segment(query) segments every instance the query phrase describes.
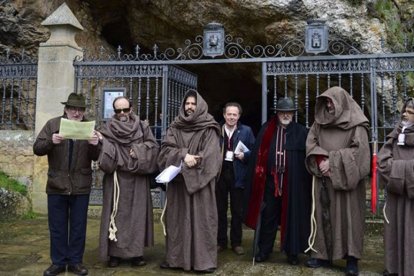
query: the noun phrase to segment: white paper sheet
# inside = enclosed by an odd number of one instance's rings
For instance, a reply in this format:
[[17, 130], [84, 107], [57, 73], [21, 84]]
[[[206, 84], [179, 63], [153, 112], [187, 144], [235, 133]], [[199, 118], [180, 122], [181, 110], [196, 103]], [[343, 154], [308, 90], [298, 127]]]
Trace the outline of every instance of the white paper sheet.
[[95, 121], [81, 122], [73, 120], [70, 120], [62, 118], [60, 124], [59, 134], [63, 136], [66, 139], [89, 140], [92, 137], [95, 125]]
[[249, 149], [243, 142], [239, 141], [234, 151], [237, 155], [238, 154], [242, 152], [244, 153], [249, 151]]
[[174, 179], [181, 171], [182, 164], [181, 163], [179, 167], [171, 165], [162, 171], [155, 179], [157, 183], [167, 183]]

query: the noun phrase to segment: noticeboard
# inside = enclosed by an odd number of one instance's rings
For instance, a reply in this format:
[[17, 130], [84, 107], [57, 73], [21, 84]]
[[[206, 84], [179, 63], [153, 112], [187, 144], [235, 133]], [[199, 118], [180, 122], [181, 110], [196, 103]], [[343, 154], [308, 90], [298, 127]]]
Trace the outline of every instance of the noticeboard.
[[103, 88], [103, 96], [102, 100], [103, 104], [102, 111], [102, 116], [103, 120], [105, 120], [110, 119], [113, 115], [114, 114], [113, 107], [113, 103], [114, 99], [121, 96], [125, 96], [126, 89], [121, 87], [122, 88]]

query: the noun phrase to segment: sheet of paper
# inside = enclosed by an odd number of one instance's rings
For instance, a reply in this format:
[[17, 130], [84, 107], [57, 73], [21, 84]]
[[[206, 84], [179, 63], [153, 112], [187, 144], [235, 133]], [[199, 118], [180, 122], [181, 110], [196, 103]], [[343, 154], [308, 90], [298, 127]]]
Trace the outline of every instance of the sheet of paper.
[[237, 154], [243, 152], [243, 153], [249, 151], [249, 149], [243, 142], [239, 141], [234, 151]]
[[162, 171], [155, 179], [157, 183], [167, 183], [174, 179], [180, 172], [181, 170], [182, 165], [181, 163], [179, 167], [171, 165]]
[[89, 140], [92, 137], [95, 125], [95, 121], [81, 122], [73, 120], [70, 120], [62, 118], [60, 123], [60, 127], [59, 134], [63, 136], [66, 139]]

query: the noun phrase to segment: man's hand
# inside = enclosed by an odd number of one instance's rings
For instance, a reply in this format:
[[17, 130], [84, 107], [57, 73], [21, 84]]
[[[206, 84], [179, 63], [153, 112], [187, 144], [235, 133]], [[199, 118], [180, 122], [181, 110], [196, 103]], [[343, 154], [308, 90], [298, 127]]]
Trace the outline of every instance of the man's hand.
[[319, 164], [319, 168], [323, 176], [327, 176], [328, 177], [330, 176], [330, 172], [329, 159], [325, 159]]
[[184, 159], [184, 163], [190, 168], [191, 168], [197, 165], [198, 161], [202, 158], [200, 156], [187, 154], [186, 155]]
[[131, 148], [129, 153], [131, 157], [136, 159], [137, 158], [134, 151], [133, 152], [133, 148], [132, 150]]
[[97, 133], [95, 132], [97, 131], [94, 131], [92, 136], [88, 141], [89, 144], [96, 146], [99, 142], [99, 137]]
[[57, 133], [54, 133], [52, 136], [52, 140], [53, 144], [60, 144], [64, 139], [65, 138], [61, 135]]
[[244, 153], [242, 152], [238, 153], [235, 153], [235, 158], [236, 158], [242, 161], [244, 158]]

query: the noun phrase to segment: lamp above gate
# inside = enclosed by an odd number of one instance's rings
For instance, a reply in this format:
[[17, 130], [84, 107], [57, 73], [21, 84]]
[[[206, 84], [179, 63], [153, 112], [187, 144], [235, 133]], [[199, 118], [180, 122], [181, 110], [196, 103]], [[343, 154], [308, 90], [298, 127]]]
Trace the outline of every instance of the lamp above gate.
[[325, 25], [326, 20], [308, 20], [305, 32], [305, 52], [310, 53], [316, 54], [326, 52], [328, 49], [328, 27], [329, 26]]
[[203, 38], [203, 55], [212, 57], [219, 56], [224, 54], [224, 41], [225, 37], [224, 28], [222, 24], [215, 22], [213, 22], [208, 24], [204, 27]]

